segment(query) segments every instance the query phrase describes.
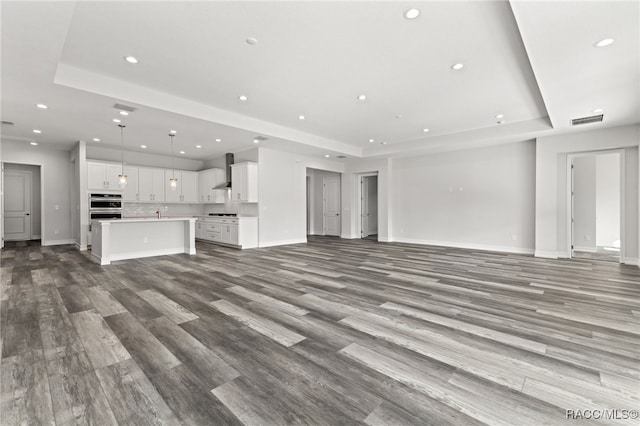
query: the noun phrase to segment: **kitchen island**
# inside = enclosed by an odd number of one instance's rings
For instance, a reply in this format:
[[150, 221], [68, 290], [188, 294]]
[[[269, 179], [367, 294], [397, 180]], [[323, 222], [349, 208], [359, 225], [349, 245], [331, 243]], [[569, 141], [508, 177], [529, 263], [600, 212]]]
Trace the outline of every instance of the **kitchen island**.
[[134, 218], [93, 220], [91, 224], [92, 248], [92, 256], [98, 260], [101, 265], [109, 265], [112, 261], [173, 254], [184, 253], [192, 255], [196, 255], [195, 242], [195, 217], [167, 217], [165, 218]]

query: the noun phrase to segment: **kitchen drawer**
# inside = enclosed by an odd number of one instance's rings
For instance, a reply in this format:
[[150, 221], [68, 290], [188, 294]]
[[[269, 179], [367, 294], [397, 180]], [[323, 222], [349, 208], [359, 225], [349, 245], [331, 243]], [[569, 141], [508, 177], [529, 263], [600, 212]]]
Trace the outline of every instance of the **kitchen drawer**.
[[214, 241], [220, 241], [222, 240], [220, 232], [217, 232], [207, 231], [206, 235], [206, 239]]
[[209, 232], [214, 232], [219, 233], [222, 231], [222, 227], [220, 224], [212, 223], [206, 223], [206, 231]]

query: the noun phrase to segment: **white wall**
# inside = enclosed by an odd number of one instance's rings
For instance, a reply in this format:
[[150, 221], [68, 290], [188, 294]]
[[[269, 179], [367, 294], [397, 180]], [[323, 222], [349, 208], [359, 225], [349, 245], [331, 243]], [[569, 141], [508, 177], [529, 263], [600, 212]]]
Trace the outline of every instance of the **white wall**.
[[521, 253], [533, 253], [534, 243], [534, 222], [535, 142], [527, 141], [468, 150], [442, 153], [393, 160], [393, 235], [395, 241], [462, 247]]
[[69, 151], [54, 150], [42, 145], [35, 147], [23, 142], [8, 141], [4, 140], [2, 144], [2, 162], [41, 165], [42, 189], [42, 245], [69, 244], [75, 243], [71, 226], [71, 214], [70, 191], [72, 175], [69, 160]]
[[573, 212], [574, 222], [573, 226], [574, 236], [573, 240], [574, 246], [574, 250], [580, 251], [595, 252], [596, 246], [596, 156], [580, 156], [573, 159], [574, 169], [574, 199]]
[[612, 128], [599, 129], [590, 131], [538, 138], [536, 144], [536, 187], [535, 252], [536, 256], [553, 258], [569, 256], [568, 238], [567, 181], [567, 154], [613, 149], [622, 149], [625, 157], [625, 177], [623, 181], [625, 202], [624, 243], [624, 263], [638, 263], [638, 195], [639, 191], [638, 162], [638, 147], [640, 131], [640, 125], [631, 125]]
[[259, 243], [260, 247], [306, 242], [306, 173], [307, 167], [338, 172], [343, 172], [344, 165], [338, 162], [279, 151], [267, 148], [259, 148], [258, 166], [259, 188]]
[[41, 238], [41, 221], [42, 217], [41, 212], [41, 184], [40, 167], [38, 166], [20, 164], [4, 163], [5, 171], [10, 170], [26, 171], [31, 172], [32, 180], [31, 203], [31, 216], [32, 224], [31, 228], [32, 238], [37, 239]]
[[620, 241], [620, 154], [613, 154], [597, 155], [596, 160], [596, 244], [599, 247], [616, 247]]
[[[163, 168], [171, 168], [171, 156], [129, 151], [125, 151], [124, 155], [125, 165], [143, 166]], [[91, 144], [86, 147], [86, 159], [121, 162], [121, 150], [113, 148]], [[174, 165], [175, 169], [194, 171], [204, 170], [204, 162], [200, 160], [193, 160], [181, 157], [178, 153], [174, 157]]]

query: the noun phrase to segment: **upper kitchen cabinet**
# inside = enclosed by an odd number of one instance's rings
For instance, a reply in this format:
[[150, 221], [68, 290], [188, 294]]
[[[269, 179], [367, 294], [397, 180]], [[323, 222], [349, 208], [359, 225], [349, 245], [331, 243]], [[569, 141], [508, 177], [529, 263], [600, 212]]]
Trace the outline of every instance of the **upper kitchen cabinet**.
[[[165, 176], [166, 188], [165, 192], [166, 196], [166, 202], [175, 203], [198, 203], [198, 172], [171, 170], [165, 170]], [[174, 175], [177, 180], [177, 186], [175, 190], [172, 190], [170, 186], [170, 180]]]
[[122, 168], [121, 164], [92, 161], [87, 161], [88, 179], [87, 183], [89, 190], [110, 190], [112, 191], [117, 190], [119, 191], [123, 189], [119, 185], [119, 176], [122, 172]]
[[226, 182], [225, 175], [225, 170], [215, 168], [202, 171], [198, 173], [199, 187], [199, 203], [224, 203], [226, 190], [215, 189], [213, 188]]
[[163, 169], [147, 168], [140, 167], [138, 170], [138, 190], [139, 194], [138, 199], [142, 202], [161, 202], [165, 201], [165, 173]]
[[232, 179], [231, 200], [234, 202], [240, 202], [253, 203], [258, 202], [258, 164], [253, 162], [244, 162], [231, 165], [232, 173]]
[[123, 201], [135, 202], [139, 201], [139, 186], [138, 171], [138, 167], [128, 166], [124, 166], [124, 172], [127, 177], [127, 183], [123, 191]]

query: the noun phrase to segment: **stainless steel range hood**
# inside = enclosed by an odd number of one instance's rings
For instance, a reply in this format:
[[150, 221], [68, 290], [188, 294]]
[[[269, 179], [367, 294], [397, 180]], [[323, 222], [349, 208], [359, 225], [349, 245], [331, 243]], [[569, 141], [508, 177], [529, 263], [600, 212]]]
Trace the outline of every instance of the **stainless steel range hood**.
[[225, 153], [225, 164], [226, 178], [226, 182], [223, 183], [214, 187], [213, 189], [226, 189], [231, 188], [232, 184], [232, 178], [231, 167], [234, 163], [234, 153]]

